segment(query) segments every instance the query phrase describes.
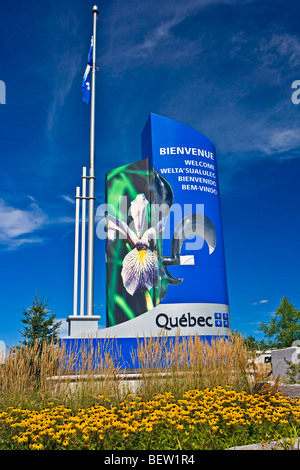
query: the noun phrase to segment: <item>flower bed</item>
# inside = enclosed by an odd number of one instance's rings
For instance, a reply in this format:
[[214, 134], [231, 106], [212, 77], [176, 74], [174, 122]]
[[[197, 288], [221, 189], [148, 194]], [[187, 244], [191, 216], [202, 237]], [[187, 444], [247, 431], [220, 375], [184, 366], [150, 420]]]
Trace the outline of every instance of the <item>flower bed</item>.
[[92, 406], [74, 411], [61, 405], [55, 406], [51, 403], [40, 411], [9, 407], [0, 413], [0, 449], [37, 449], [52, 450], [56, 449], [119, 450], [164, 450], [225, 449], [230, 447], [283, 438], [290, 438], [300, 434], [300, 398], [286, 398], [279, 393], [269, 393], [262, 395], [238, 392], [226, 387], [217, 386], [211, 389], [186, 391], [178, 400], [169, 392], [154, 395], [150, 400], [144, 400], [140, 397], [129, 394], [123, 402], [112, 404], [109, 398], [99, 395], [96, 403]]

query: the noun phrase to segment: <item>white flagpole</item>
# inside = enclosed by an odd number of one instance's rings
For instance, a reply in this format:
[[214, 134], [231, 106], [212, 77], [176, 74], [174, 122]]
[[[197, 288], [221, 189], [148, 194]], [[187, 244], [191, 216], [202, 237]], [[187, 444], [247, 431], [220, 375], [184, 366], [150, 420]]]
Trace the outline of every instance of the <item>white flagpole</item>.
[[74, 282], [73, 305], [73, 316], [77, 316], [78, 294], [78, 262], [79, 240], [79, 212], [80, 206], [79, 208], [80, 200], [80, 187], [76, 187], [76, 192], [75, 201], [76, 205], [75, 218], [75, 238], [74, 261]]
[[81, 272], [80, 295], [80, 315], [83, 316], [84, 314], [84, 309], [85, 287], [85, 261], [86, 239], [85, 235], [86, 231], [86, 167], [83, 167], [82, 176], [82, 220], [81, 225], [82, 223], [81, 234]]
[[88, 224], [88, 243], [87, 278], [87, 315], [93, 315], [94, 293], [94, 242], [95, 220], [95, 86], [96, 64], [96, 34], [97, 16], [99, 12], [98, 7], [94, 6], [92, 10], [93, 16], [93, 63], [91, 69], [91, 112], [90, 135], [90, 161], [89, 184], [89, 191]]

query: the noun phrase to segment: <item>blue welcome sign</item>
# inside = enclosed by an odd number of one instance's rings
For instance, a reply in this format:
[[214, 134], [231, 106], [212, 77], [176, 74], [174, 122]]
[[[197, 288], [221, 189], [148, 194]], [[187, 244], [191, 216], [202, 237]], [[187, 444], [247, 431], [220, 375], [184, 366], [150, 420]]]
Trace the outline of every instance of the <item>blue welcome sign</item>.
[[[158, 337], [166, 333], [169, 339], [188, 336], [197, 336], [208, 341], [217, 336], [229, 337], [230, 333], [230, 322], [222, 228], [216, 153], [214, 145], [202, 134], [188, 126], [174, 120], [151, 114], [143, 130], [141, 138], [142, 159], [109, 171], [106, 176], [107, 239], [106, 244], [106, 328], [98, 330], [92, 342], [110, 344], [109, 349], [121, 349], [124, 367], [134, 367], [131, 358], [138, 345], [138, 338]], [[76, 340], [78, 349], [78, 338], [70, 338], [71, 342]]]
[[209, 140], [194, 129], [173, 120], [151, 114], [142, 133], [142, 160], [108, 172], [106, 180], [106, 195], [108, 210], [107, 220], [108, 230], [106, 257], [107, 263], [107, 328], [116, 334], [120, 331], [138, 335], [150, 335], [165, 331], [170, 335], [197, 334], [203, 336], [228, 335], [230, 326], [218, 180], [215, 148]]
[[[171, 191], [172, 205], [169, 216], [169, 224], [163, 238], [163, 256], [167, 259], [168, 271], [175, 280], [171, 278], [165, 297], [160, 302], [156, 323], [172, 331], [181, 325], [181, 331], [187, 330], [202, 335], [223, 334], [228, 336], [230, 327], [228, 299], [221, 215], [216, 153], [214, 145], [199, 132], [184, 124], [155, 114], [151, 114], [142, 133], [142, 156], [150, 160], [150, 166], [166, 180]], [[177, 230], [181, 236], [178, 241], [174, 236]], [[182, 235], [185, 223], [187, 227], [186, 233]], [[176, 319], [172, 318], [175, 312]]]

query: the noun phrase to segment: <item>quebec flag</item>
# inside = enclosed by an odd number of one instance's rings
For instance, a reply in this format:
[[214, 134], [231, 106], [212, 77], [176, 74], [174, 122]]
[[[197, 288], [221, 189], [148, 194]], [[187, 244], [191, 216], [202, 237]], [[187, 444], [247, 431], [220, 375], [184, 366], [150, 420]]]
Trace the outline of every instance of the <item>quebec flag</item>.
[[83, 94], [82, 98], [85, 103], [89, 103], [90, 95], [90, 70], [93, 63], [93, 37], [92, 35], [91, 42], [88, 57], [88, 63], [84, 74], [81, 88], [83, 93]]

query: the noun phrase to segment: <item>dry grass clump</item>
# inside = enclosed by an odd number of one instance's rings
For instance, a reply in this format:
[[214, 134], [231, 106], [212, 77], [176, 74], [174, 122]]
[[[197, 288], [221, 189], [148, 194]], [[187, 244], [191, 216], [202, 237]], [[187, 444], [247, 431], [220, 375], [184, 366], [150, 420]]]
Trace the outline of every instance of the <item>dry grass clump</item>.
[[33, 405], [41, 400], [40, 399], [44, 392], [45, 386], [45, 380], [48, 375], [52, 375], [57, 369], [57, 351], [53, 344], [45, 345], [42, 348], [40, 343], [36, 342], [32, 347], [15, 347], [10, 350], [5, 362], [0, 369], [0, 407], [9, 406]]
[[163, 393], [171, 390], [177, 397], [189, 389], [201, 389], [229, 385], [238, 390], [250, 390], [254, 381], [260, 379], [256, 370], [253, 370], [254, 361], [252, 360], [251, 353], [246, 347], [245, 343], [241, 336], [236, 335], [230, 340], [223, 337], [216, 338], [209, 343], [200, 339], [198, 336], [184, 337], [177, 336], [170, 342], [167, 337], [162, 335], [161, 337], [144, 338], [140, 343], [138, 351], [133, 357], [140, 369], [141, 378], [138, 394], [143, 395], [147, 394], [150, 396], [154, 393]]
[[138, 349], [131, 355], [136, 368], [136, 376], [134, 381], [126, 380], [129, 371], [120, 370], [120, 351], [106, 350], [105, 343], [102, 350], [98, 342], [86, 341], [86, 347], [77, 352], [67, 352], [65, 345], [43, 344], [37, 343], [31, 347], [20, 347], [11, 349], [5, 363], [0, 369], [0, 410], [9, 406], [41, 409], [50, 401], [76, 409], [92, 405], [99, 394], [109, 397], [113, 402], [119, 403], [129, 391], [146, 399], [157, 393], [172, 392], [176, 398], [188, 390], [210, 388], [229, 385], [236, 390], [250, 391], [254, 383], [261, 380], [255, 369], [251, 355], [240, 336], [234, 335], [231, 340], [217, 338], [209, 344], [198, 337], [183, 337], [177, 336], [171, 340], [164, 335], [159, 337], [141, 338]]

